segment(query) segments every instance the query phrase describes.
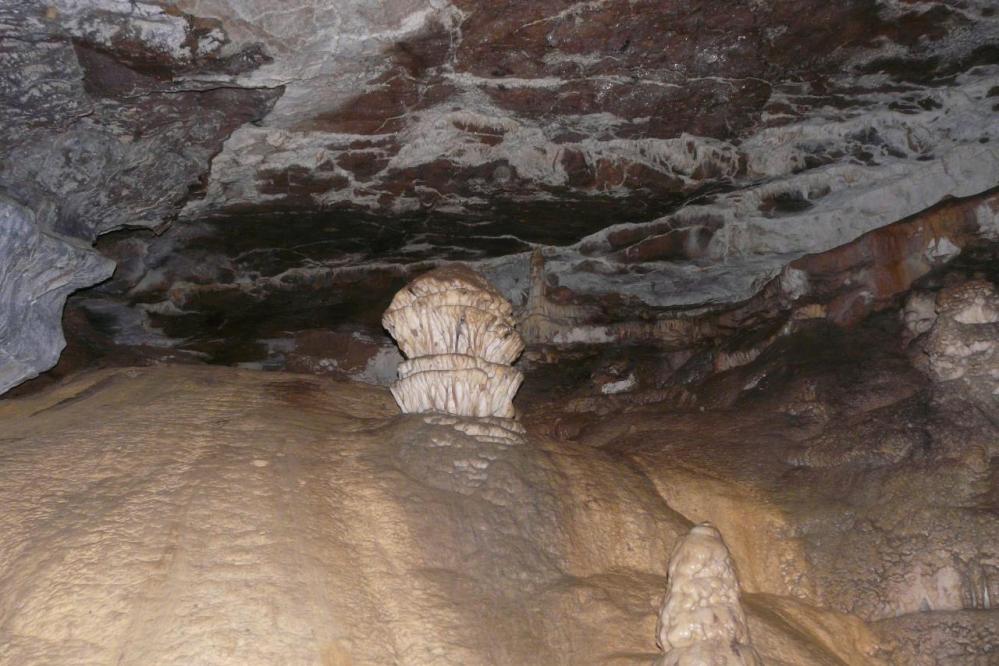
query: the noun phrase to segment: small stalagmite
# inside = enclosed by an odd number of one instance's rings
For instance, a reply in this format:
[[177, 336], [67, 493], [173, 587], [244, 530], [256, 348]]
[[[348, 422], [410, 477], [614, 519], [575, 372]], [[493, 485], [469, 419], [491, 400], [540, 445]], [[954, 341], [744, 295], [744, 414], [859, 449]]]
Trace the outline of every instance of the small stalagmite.
[[382, 319], [383, 325], [393, 337], [408, 360], [399, 365], [399, 380], [392, 386], [392, 392], [403, 413], [421, 413], [436, 412], [461, 416], [513, 418], [512, 400], [522, 381], [522, 374], [511, 366], [523, 350], [523, 341], [515, 329], [511, 304], [485, 278], [466, 266], [451, 265], [421, 275], [397, 293]]
[[763, 663], [751, 643], [745, 614], [741, 606], [739, 584], [729, 552], [717, 529], [706, 522], [693, 527], [674, 550], [669, 564], [667, 592], [661, 611], [657, 631], [657, 643], [666, 653], [656, 662], [657, 666], [757, 666]]

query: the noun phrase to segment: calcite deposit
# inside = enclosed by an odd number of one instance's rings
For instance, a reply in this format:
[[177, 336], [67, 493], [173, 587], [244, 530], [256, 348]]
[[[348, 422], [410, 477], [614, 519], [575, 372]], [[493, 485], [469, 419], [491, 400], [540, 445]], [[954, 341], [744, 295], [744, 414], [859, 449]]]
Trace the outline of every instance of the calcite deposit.
[[710, 664], [720, 666], [760, 666], [762, 661], [752, 646], [745, 614], [740, 603], [740, 586], [730, 554], [721, 536], [713, 526], [707, 523], [694, 526], [676, 547], [670, 559], [668, 586], [659, 619], [656, 642], [666, 654], [656, 663], [662, 666], [693, 666], [699, 664]]
[[773, 664], [783, 666], [985, 666], [995, 663], [999, 621], [999, 10], [995, 0], [299, 0], [0, 0], [0, 665], [502, 665]]
[[[0, 400], [0, 663], [28, 666], [87, 663], [266, 666], [271, 664], [444, 665], [649, 664], [656, 658], [656, 622], [673, 550], [691, 551], [690, 523], [658, 490], [659, 479], [618, 455], [525, 432], [512, 421], [446, 416], [400, 416], [386, 389], [301, 375], [235, 369], [175, 366], [108, 370], [83, 375], [30, 397]], [[810, 608], [790, 596], [753, 595], [746, 611], [752, 637], [766, 662], [805, 666], [879, 662], [868, 651], [877, 639], [858, 618]], [[749, 530], [770, 519], [753, 508], [740, 516]]]
[[927, 334], [920, 347], [925, 355], [925, 367], [937, 381], [967, 380], [987, 383], [991, 396], [999, 398], [999, 296], [993, 283], [982, 280], [975, 280], [943, 289], [936, 295], [935, 304], [936, 317], [927, 328]]
[[421, 275], [397, 294], [381, 320], [409, 360], [398, 365], [399, 379], [392, 387], [392, 392], [404, 413], [438, 412], [463, 416], [514, 417], [512, 401], [523, 379], [522, 372], [510, 366], [523, 351], [523, 342], [516, 331], [510, 303], [480, 275], [462, 265], [453, 265]]

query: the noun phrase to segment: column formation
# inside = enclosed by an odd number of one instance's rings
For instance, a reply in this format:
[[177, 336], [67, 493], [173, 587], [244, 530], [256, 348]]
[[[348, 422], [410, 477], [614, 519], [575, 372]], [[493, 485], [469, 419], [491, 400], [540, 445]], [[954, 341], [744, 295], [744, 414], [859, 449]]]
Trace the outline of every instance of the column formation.
[[383, 325], [394, 338], [407, 359], [399, 367], [399, 380], [390, 388], [403, 413], [437, 412], [461, 416], [513, 418], [515, 414], [512, 401], [523, 379], [521, 372], [511, 366], [523, 350], [523, 341], [515, 329], [511, 304], [482, 276], [464, 265], [450, 265], [421, 275], [397, 293], [382, 319]]

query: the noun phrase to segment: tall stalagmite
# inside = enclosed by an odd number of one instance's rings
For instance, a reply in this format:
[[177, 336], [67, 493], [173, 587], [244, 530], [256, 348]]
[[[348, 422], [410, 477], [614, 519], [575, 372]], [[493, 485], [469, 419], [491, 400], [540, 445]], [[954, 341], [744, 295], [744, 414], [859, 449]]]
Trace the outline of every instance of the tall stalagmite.
[[745, 613], [741, 607], [739, 584], [729, 552], [717, 529], [705, 522], [692, 528], [675, 549], [670, 561], [668, 589], [661, 612], [656, 640], [666, 654], [656, 663], [660, 666], [691, 666], [709, 664], [720, 666], [757, 666], [763, 663], [751, 644]]

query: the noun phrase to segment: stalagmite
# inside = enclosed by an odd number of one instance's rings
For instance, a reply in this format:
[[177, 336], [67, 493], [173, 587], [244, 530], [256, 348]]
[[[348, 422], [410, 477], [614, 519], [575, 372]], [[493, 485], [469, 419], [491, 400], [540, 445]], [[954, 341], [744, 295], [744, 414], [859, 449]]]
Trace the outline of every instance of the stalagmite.
[[763, 663], [751, 643], [745, 615], [739, 600], [739, 584], [729, 552], [719, 532], [707, 522], [692, 528], [674, 550], [669, 564], [667, 593], [661, 610], [657, 631], [657, 643], [665, 653], [657, 662], [657, 666], [756, 666]]
[[479, 274], [464, 266], [454, 265], [432, 271], [421, 276], [397, 293], [383, 317], [383, 323], [408, 359], [399, 366], [399, 380], [392, 386], [392, 392], [403, 413], [438, 412], [462, 416], [510, 418], [514, 416], [512, 400], [523, 379], [521, 372], [509, 366], [523, 350], [523, 341], [515, 329], [511, 304]]

